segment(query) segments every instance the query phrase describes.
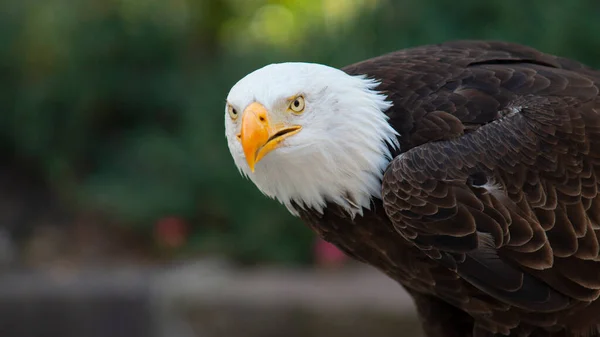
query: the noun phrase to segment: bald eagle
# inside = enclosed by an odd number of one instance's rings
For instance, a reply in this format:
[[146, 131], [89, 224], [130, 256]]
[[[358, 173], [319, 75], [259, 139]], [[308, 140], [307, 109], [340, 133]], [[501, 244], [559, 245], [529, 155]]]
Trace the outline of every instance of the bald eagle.
[[349, 256], [373, 266], [401, 284], [411, 294], [427, 336], [596, 336], [600, 334], [600, 99], [600, 72], [568, 59], [550, 55], [522, 45], [493, 41], [457, 41], [396, 51], [339, 69], [313, 63], [290, 63], [270, 64], [249, 74], [234, 85], [226, 98], [225, 128], [228, 145], [236, 166], [266, 195], [279, 201], [324, 239], [336, 245]]

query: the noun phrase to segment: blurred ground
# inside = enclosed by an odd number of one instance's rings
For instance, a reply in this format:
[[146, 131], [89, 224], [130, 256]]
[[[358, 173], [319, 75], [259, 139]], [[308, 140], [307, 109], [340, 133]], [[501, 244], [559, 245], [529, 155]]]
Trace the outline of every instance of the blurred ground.
[[78, 337], [82, 336], [141, 337], [205, 337], [238, 336], [257, 337], [280, 336], [283, 330], [290, 337], [312, 336], [316, 337], [335, 336], [359, 337], [366, 336], [396, 337], [401, 330], [404, 336], [417, 337], [421, 333], [408, 296], [392, 281], [368, 268], [356, 266], [339, 272], [265, 268], [240, 270], [218, 261], [205, 261], [166, 267], [142, 268], [135, 266], [101, 269], [86, 268], [75, 270], [55, 266], [44, 271], [15, 273], [0, 279], [0, 333], [4, 336], [34, 337], [45, 336]]

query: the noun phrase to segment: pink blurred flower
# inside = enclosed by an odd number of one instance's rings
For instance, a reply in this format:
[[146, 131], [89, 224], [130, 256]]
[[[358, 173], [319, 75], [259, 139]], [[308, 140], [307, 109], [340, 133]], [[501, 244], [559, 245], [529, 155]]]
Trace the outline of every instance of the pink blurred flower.
[[334, 245], [323, 240], [317, 237], [314, 247], [314, 253], [315, 261], [319, 266], [332, 267], [341, 267], [349, 259], [346, 255]]
[[183, 245], [187, 239], [188, 227], [186, 221], [180, 217], [170, 216], [159, 219], [154, 226], [154, 236], [158, 243], [162, 246], [170, 248], [177, 248]]

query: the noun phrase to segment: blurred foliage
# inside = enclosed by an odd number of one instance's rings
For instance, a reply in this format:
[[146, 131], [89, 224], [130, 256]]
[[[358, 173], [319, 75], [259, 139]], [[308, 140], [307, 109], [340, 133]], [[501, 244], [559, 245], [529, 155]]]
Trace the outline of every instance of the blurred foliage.
[[225, 97], [230, 87], [245, 74], [267, 63], [296, 60], [325, 63], [337, 67], [405, 47], [463, 38], [503, 39], [525, 44], [600, 67], [600, 2], [596, 0], [488, 0], [303, 0], [81, 0], [7, 0], [0, 2], [0, 98], [0, 142], [24, 160], [33, 163], [64, 205], [74, 210], [90, 209], [102, 212], [123, 225], [150, 232], [156, 220], [170, 215], [185, 218], [194, 230], [185, 251], [222, 253], [242, 261], [304, 262], [309, 260], [312, 234], [277, 203], [262, 196], [254, 186], [239, 175], [226, 146], [223, 127]]

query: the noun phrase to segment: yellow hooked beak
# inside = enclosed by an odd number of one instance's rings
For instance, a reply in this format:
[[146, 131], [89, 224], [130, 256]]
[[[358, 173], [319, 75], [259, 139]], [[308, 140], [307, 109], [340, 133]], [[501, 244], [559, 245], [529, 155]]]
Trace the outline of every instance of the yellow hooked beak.
[[252, 172], [254, 172], [255, 165], [266, 155], [278, 147], [284, 139], [295, 134], [300, 131], [301, 126], [288, 126], [281, 124], [273, 125], [270, 121], [266, 108], [258, 102], [255, 102], [246, 107], [243, 113], [241, 132], [238, 136], [243, 148], [247, 162]]

